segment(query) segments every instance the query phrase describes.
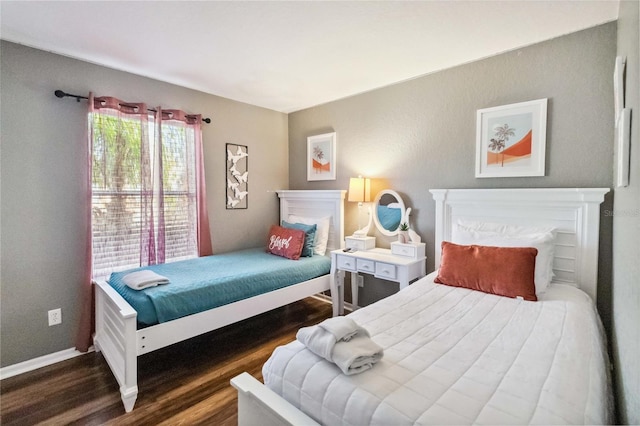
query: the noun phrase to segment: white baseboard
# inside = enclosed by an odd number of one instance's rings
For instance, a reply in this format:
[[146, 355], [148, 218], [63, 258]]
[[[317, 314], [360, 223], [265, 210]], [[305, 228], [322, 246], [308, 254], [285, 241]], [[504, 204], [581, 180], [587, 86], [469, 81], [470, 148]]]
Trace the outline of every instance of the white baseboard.
[[70, 359], [94, 351], [94, 347], [92, 345], [87, 352], [81, 352], [73, 348], [68, 349], [53, 353], [12, 365], [0, 368], [0, 380], [38, 369], [50, 365]]

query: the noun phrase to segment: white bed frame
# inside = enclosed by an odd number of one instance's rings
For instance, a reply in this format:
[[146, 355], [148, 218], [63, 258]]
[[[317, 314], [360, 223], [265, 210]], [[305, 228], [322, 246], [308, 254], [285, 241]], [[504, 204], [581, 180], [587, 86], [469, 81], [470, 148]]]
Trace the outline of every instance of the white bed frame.
[[[556, 248], [554, 258], [554, 282], [573, 285], [585, 291], [596, 302], [600, 206], [609, 188], [528, 188], [524, 189], [438, 189], [430, 190], [436, 203], [435, 220], [435, 268], [439, 267], [441, 254], [440, 243], [450, 238], [453, 225], [459, 220], [471, 220], [503, 223], [526, 226], [554, 226], [557, 230]], [[317, 425], [315, 421], [245, 372], [231, 380], [231, 384], [238, 390], [238, 422], [239, 426], [262, 425]]]
[[[96, 282], [96, 332], [94, 336], [94, 347], [102, 353], [120, 386], [121, 396], [126, 412], [131, 412], [138, 395], [137, 376], [137, 357], [164, 347], [254, 316], [330, 289], [333, 282], [328, 274], [317, 278], [206, 311], [138, 330], [137, 325], [137, 313], [124, 298], [105, 282]], [[331, 216], [327, 254], [332, 250], [343, 247], [344, 233], [344, 201], [346, 190], [334, 190], [308, 191], [302, 190], [283, 190], [277, 192], [280, 202], [280, 220], [287, 220], [290, 214], [311, 217]], [[338, 292], [334, 292], [334, 302]]]

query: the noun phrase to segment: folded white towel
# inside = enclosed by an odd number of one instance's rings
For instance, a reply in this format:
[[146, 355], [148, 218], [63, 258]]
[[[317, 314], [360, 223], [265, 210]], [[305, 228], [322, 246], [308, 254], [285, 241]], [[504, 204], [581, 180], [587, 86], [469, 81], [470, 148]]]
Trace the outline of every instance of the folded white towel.
[[348, 342], [337, 342], [333, 351], [333, 361], [342, 371], [346, 375], [351, 375], [359, 373], [369, 369], [383, 357], [383, 349], [368, 337], [358, 335]]
[[369, 337], [368, 331], [361, 327], [349, 318], [342, 316], [327, 319], [315, 326], [301, 328], [297, 333], [296, 338], [313, 352], [318, 355], [330, 361], [335, 344], [340, 341], [348, 341], [357, 335], [361, 335]]
[[296, 335], [296, 339], [305, 345], [310, 350], [317, 355], [322, 357], [332, 362], [332, 354], [336, 341], [335, 336], [318, 326], [312, 326], [310, 327], [304, 327], [299, 330]]
[[297, 340], [304, 344], [310, 351], [337, 365], [347, 375], [356, 374], [372, 367], [383, 355], [383, 349], [370, 339], [368, 331], [349, 318], [341, 317], [333, 317], [315, 326], [301, 328], [296, 335]]
[[124, 283], [131, 288], [135, 290], [141, 290], [145, 288], [152, 287], [163, 284], [169, 284], [169, 279], [154, 272], [150, 270], [142, 270], [127, 274], [122, 278]]
[[335, 336], [336, 341], [348, 341], [356, 335], [365, 335], [369, 338], [369, 334], [367, 330], [361, 327], [354, 321], [350, 318], [342, 316], [338, 316], [327, 319], [317, 325]]

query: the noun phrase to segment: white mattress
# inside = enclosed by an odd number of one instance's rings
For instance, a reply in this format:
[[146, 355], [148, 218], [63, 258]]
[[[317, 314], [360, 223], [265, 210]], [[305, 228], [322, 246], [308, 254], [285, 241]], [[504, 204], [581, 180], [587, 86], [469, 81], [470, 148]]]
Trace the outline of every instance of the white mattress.
[[600, 320], [591, 301], [585, 293], [570, 286], [553, 284], [539, 302], [527, 302], [433, 283], [433, 273], [398, 293], [348, 315], [371, 332], [372, 339], [384, 348], [384, 357], [372, 370], [353, 376], [346, 376], [333, 364], [317, 356], [296, 341], [276, 349], [263, 368], [264, 381], [267, 386], [320, 423], [330, 425], [478, 424], [607, 424], [611, 422], [612, 403], [608, 376], [609, 367]]

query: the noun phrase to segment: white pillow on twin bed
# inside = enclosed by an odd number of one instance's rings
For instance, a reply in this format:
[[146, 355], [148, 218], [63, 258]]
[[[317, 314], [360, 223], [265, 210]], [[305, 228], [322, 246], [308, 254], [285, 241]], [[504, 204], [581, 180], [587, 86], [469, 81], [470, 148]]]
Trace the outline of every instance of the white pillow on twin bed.
[[307, 225], [311, 225], [316, 224], [317, 226], [316, 235], [314, 245], [314, 255], [319, 255], [324, 256], [327, 248], [331, 216], [319, 218], [313, 217], [305, 217], [294, 215], [290, 215], [286, 222], [297, 223], [301, 223]]
[[452, 228], [452, 237], [451, 242], [462, 245], [475, 245], [505, 247], [533, 247], [538, 249], [535, 264], [535, 273], [534, 280], [537, 294], [543, 294], [553, 278], [553, 262], [555, 246], [555, 228], [549, 227], [525, 227], [512, 225], [476, 222], [460, 222]]

